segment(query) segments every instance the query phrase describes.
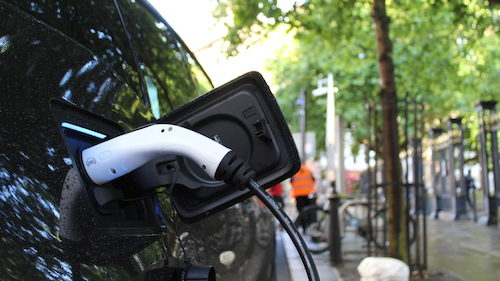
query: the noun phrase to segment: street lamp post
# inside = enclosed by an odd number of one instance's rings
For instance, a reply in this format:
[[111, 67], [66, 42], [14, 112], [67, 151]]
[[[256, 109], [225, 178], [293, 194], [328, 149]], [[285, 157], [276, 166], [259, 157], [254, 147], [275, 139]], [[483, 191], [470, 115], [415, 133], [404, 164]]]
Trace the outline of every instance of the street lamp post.
[[[338, 88], [334, 86], [333, 74], [329, 73], [327, 79], [318, 79], [318, 88], [312, 91], [313, 96], [318, 96], [327, 95], [327, 105], [326, 128], [326, 137], [325, 141], [327, 161], [326, 173], [327, 185], [328, 187], [336, 179], [335, 170], [334, 160], [335, 148], [335, 105], [334, 94], [338, 92]], [[340, 191], [337, 184], [337, 190]]]

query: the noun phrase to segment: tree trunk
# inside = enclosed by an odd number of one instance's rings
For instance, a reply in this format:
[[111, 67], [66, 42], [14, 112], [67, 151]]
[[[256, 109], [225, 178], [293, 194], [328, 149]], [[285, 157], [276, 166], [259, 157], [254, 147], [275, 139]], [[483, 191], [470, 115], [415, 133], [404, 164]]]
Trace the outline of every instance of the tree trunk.
[[386, 193], [388, 205], [389, 256], [400, 259], [408, 263], [408, 257], [406, 239], [405, 214], [403, 204], [403, 191], [400, 178], [401, 174], [399, 162], [399, 140], [397, 128], [397, 99], [392, 56], [392, 43], [389, 37], [389, 27], [390, 19], [386, 13], [386, 9], [385, 0], [374, 0], [372, 14], [376, 37], [377, 53], [380, 81], [381, 87], [380, 96], [383, 108], [383, 147], [385, 171], [384, 172], [384, 180], [386, 184]]

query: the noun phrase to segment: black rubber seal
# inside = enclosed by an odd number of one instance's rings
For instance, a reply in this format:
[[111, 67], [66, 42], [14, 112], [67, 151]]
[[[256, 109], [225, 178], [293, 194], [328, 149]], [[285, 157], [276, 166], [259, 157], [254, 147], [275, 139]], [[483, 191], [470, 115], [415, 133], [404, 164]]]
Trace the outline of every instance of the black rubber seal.
[[232, 151], [229, 151], [223, 159], [219, 165], [216, 171], [215, 175], [215, 179], [224, 181], [226, 183], [241, 190], [244, 190], [251, 179], [254, 179], [256, 174], [251, 168]]

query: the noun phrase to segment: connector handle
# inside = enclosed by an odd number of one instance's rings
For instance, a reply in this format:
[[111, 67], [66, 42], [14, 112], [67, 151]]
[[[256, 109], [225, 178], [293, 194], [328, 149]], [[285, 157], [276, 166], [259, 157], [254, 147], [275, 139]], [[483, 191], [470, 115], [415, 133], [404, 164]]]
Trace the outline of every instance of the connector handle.
[[232, 150], [201, 134], [179, 126], [167, 124], [155, 124], [144, 128], [121, 135], [86, 149], [82, 151], [82, 159], [83, 165], [90, 179], [97, 185], [102, 185], [117, 178], [129, 173], [138, 168], [147, 162], [156, 158], [162, 155], [177, 155], [186, 157], [192, 160], [200, 166], [211, 178], [215, 178], [215, 174], [219, 165], [224, 157]]

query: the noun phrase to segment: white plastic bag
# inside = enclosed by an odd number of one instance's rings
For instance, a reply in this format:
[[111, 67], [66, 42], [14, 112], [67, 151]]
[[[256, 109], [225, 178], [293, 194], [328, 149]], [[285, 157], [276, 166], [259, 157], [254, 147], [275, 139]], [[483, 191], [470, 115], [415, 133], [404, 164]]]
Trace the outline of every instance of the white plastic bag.
[[361, 277], [361, 281], [408, 281], [410, 273], [409, 268], [405, 263], [400, 260], [392, 258], [384, 257], [367, 257], [361, 261], [357, 268], [358, 272]]

